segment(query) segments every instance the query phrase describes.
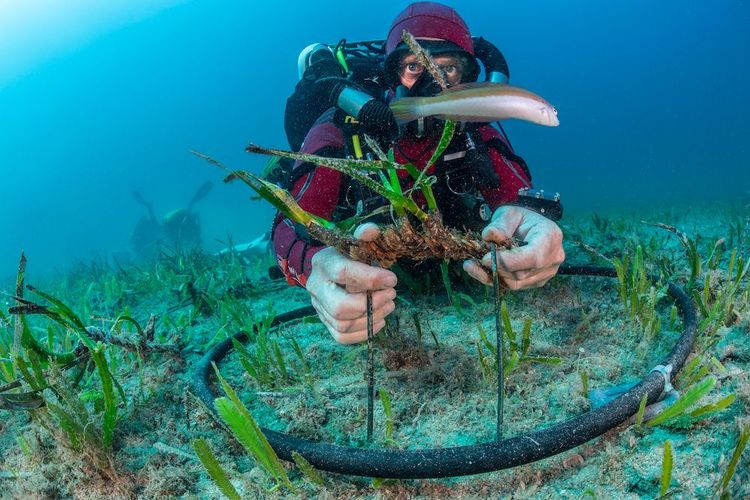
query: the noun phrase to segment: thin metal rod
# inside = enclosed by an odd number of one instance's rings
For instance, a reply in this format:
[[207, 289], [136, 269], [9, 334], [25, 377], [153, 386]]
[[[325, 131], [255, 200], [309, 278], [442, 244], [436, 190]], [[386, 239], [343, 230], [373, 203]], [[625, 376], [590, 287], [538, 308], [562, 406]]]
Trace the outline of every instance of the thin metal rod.
[[491, 266], [494, 294], [496, 343], [497, 361], [497, 410], [496, 441], [502, 440], [502, 436], [504, 392], [504, 374], [503, 351], [503, 335], [501, 327], [501, 313], [500, 284], [497, 263], [497, 252], [495, 242], [490, 243], [491, 257]]
[[371, 443], [373, 434], [374, 395], [374, 361], [373, 334], [372, 291], [367, 291], [366, 295], [367, 303], [367, 350], [368, 354], [367, 367], [368, 372], [367, 383], [368, 399], [367, 422], [367, 441]]

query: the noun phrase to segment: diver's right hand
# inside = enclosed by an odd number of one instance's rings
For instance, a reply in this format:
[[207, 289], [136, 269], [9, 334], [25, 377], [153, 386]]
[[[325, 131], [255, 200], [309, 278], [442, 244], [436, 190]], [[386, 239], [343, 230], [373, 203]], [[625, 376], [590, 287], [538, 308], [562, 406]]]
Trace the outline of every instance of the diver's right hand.
[[[312, 270], [306, 282], [306, 288], [311, 296], [311, 301], [321, 320], [337, 342], [344, 344], [358, 343], [367, 340], [366, 291], [372, 291], [373, 332], [377, 334], [385, 325], [385, 317], [395, 309], [396, 285], [397, 279], [394, 273], [386, 269], [371, 266], [351, 259], [343, 255], [333, 248], [329, 247], [316, 253], [312, 259]], [[354, 236], [364, 241], [372, 240], [379, 235], [379, 230], [375, 224], [364, 224], [357, 229]]]
[[369, 135], [389, 141], [397, 136], [399, 129], [393, 113], [389, 106], [375, 99], [372, 99], [363, 105], [358, 114], [357, 119], [364, 127]]
[[398, 135], [399, 129], [393, 113], [389, 106], [360, 90], [348, 86], [339, 79], [323, 79], [315, 83], [317, 84], [319, 95], [331, 105], [338, 107], [355, 118], [365, 130], [366, 134], [389, 142]]

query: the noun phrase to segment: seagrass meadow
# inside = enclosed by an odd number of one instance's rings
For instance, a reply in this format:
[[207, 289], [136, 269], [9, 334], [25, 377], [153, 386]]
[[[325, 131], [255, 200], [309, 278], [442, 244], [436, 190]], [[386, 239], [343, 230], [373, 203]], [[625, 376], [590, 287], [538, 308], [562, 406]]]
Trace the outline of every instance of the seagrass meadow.
[[[497, 353], [492, 290], [471, 282], [445, 289], [440, 275], [400, 282], [398, 308], [375, 341], [374, 440], [366, 442], [366, 347], [337, 345], [314, 317], [270, 328], [273, 316], [310, 304], [305, 292], [266, 277], [272, 258], [248, 261], [232, 253], [218, 257], [199, 252], [165, 251], [151, 262], [121, 267], [94, 260], [33, 283], [23, 276], [36, 262], [21, 263], [17, 281], [5, 283], [0, 325], [0, 498], [432, 498], [471, 497], [553, 498], [743, 498], [749, 496], [750, 321], [748, 267], [750, 252], [750, 208], [740, 204], [658, 208], [637, 212], [572, 214], [563, 221], [567, 263], [611, 266], [618, 278], [558, 276], [541, 289], [507, 293], [501, 298], [505, 381], [504, 436], [517, 435], [586, 413], [618, 386], [641, 379], [671, 349], [683, 326], [664, 288], [669, 280], [688, 290], [698, 310], [698, 339], [685, 367], [671, 378], [676, 391], [655, 407], [643, 407], [628, 422], [577, 448], [525, 466], [467, 477], [413, 480], [358, 477], [316, 470], [300, 455], [292, 462], [278, 460], [259, 432], [260, 427], [328, 443], [366, 448], [404, 449], [441, 448], [494, 441]], [[249, 332], [215, 368], [217, 398], [212, 412], [189, 390], [193, 367], [206, 350], [239, 331]]]
[[[750, 498], [750, 297], [750, 169], [748, 163], [750, 89], [750, 1], [499, 2], [439, 0], [466, 23], [457, 54], [414, 25], [397, 22], [409, 2], [144, 0], [0, 1], [0, 499], [261, 498]], [[395, 269], [399, 275], [395, 310], [375, 338], [357, 345], [338, 345], [313, 313], [308, 292], [287, 285], [267, 248], [272, 221], [277, 212], [305, 227], [307, 234], [353, 259]], [[473, 231], [458, 231], [463, 216], [445, 194], [486, 216], [488, 211], [471, 192], [495, 185], [482, 143], [499, 150], [519, 175], [525, 162], [534, 185], [519, 194], [553, 220], [564, 205], [565, 268], [542, 288], [499, 293], [465, 276], [460, 261], [535, 243], [515, 237], [489, 244]], [[322, 166], [342, 180], [334, 214], [285, 192], [294, 161]], [[390, 122], [380, 101], [394, 106], [400, 117], [416, 112], [437, 117], [441, 135], [417, 156], [401, 148], [422, 126], [371, 130], [369, 121]], [[335, 102], [349, 152], [313, 146], [310, 125]], [[437, 89], [423, 79], [405, 95], [397, 86], [404, 70], [398, 34], [416, 58], [416, 69], [448, 93], [405, 100]], [[356, 227], [374, 215], [384, 231], [374, 240], [355, 239]], [[499, 185], [503, 200], [513, 199], [521, 176], [508, 172]], [[478, 119], [491, 121], [510, 146], [482, 136]], [[403, 260], [431, 259], [422, 268]]]

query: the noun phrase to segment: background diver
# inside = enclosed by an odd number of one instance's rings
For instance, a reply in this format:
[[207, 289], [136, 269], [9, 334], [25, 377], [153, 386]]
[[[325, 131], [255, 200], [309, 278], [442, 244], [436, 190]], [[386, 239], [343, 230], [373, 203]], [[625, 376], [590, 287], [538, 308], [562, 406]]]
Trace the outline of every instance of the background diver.
[[212, 182], [208, 181], [199, 187], [185, 208], [176, 209], [168, 213], [160, 220], [156, 217], [152, 204], [148, 201], [137, 191], [132, 192], [134, 199], [146, 209], [147, 213], [139, 218], [130, 238], [133, 249], [139, 259], [149, 259], [158, 256], [161, 247], [166, 245], [176, 249], [185, 249], [200, 248], [202, 244], [200, 220], [199, 214], [194, 209], [195, 205], [206, 197], [213, 187]]

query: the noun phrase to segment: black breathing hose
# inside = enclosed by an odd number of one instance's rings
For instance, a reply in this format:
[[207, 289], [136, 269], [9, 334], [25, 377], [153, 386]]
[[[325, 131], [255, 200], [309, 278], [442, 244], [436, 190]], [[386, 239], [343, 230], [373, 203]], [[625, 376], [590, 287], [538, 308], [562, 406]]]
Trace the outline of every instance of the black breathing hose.
[[509, 67], [505, 58], [499, 49], [493, 44], [482, 37], [473, 37], [472, 40], [476, 58], [482, 62], [485, 70], [485, 77], [487, 81], [498, 81], [495, 73], [501, 74], [504, 78], [499, 81], [499, 83], [507, 83], [510, 76]]
[[[361, 476], [404, 479], [435, 478], [468, 475], [515, 467], [555, 455], [578, 446], [618, 426], [636, 413], [644, 393], [648, 394], [649, 404], [659, 400], [665, 386], [665, 374], [654, 369], [638, 384], [614, 400], [597, 409], [531, 433], [481, 444], [438, 449], [407, 450], [346, 447], [308, 440], [263, 428], [262, 431], [280, 458], [291, 462], [293, 452], [298, 452], [316, 468], [331, 472]], [[668, 293], [676, 302], [685, 328], [675, 346], [661, 364], [672, 367], [672, 373], [678, 373], [692, 349], [697, 329], [696, 311], [692, 301], [681, 287], [669, 282]], [[213, 402], [216, 396], [209, 387], [213, 364], [222, 360], [233, 346], [230, 337], [214, 347], [198, 362], [191, 378], [191, 390], [210, 410], [215, 412]], [[558, 274], [592, 276], [617, 277], [613, 268], [582, 266], [562, 266]], [[314, 309], [309, 306], [278, 315], [271, 326], [276, 326], [298, 318], [314, 314]], [[242, 332], [233, 337], [241, 341], [247, 340], [246, 334]]]

